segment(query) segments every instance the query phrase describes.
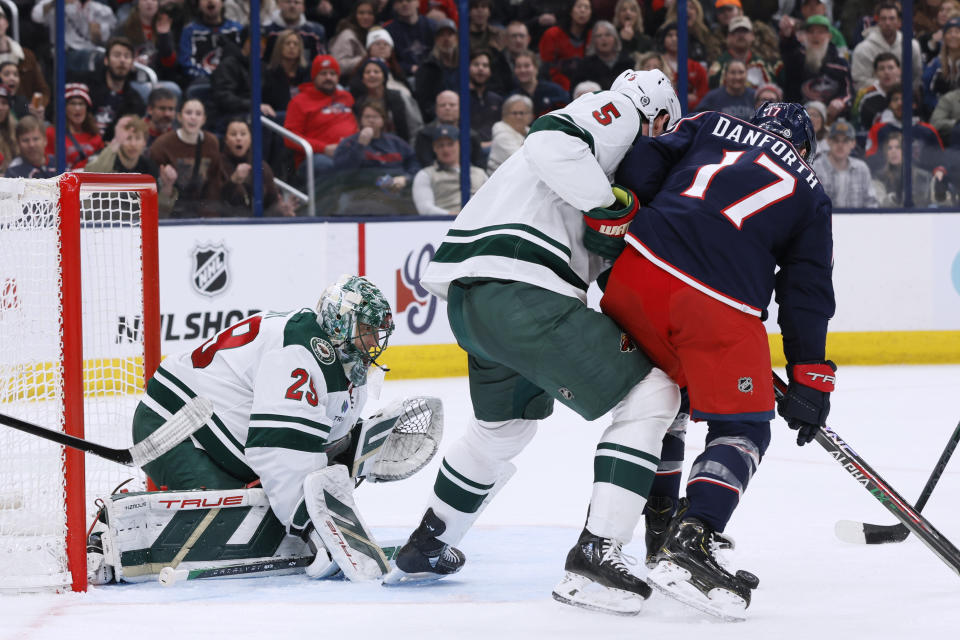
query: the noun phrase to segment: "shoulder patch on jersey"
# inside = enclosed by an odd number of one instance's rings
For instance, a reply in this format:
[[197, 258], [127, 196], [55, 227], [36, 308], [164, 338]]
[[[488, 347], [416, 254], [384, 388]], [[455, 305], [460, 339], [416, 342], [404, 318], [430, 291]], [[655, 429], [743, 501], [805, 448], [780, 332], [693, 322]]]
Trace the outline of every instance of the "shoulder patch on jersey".
[[317, 321], [316, 313], [311, 310], [304, 310], [295, 314], [288, 320], [284, 330], [284, 346], [297, 345], [301, 346], [313, 356], [319, 365], [323, 374], [328, 393], [347, 390], [350, 383], [346, 376], [338, 355], [330, 340]]
[[326, 365], [332, 364], [336, 359], [336, 354], [332, 345], [326, 340], [316, 336], [310, 339], [310, 347], [315, 356], [320, 363]]

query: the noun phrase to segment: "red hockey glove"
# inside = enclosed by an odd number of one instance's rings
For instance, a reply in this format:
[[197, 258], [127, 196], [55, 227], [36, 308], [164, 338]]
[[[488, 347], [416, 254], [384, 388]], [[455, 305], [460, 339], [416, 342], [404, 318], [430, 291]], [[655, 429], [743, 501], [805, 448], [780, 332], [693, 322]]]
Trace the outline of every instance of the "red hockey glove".
[[617, 258], [625, 246], [624, 238], [630, 223], [636, 215], [639, 206], [635, 194], [627, 188], [614, 184], [611, 188], [616, 199], [615, 203], [608, 208], [598, 207], [584, 213], [585, 228], [584, 245], [589, 250], [611, 260]]
[[793, 363], [787, 366], [789, 381], [787, 392], [779, 404], [778, 411], [791, 429], [798, 430], [797, 444], [801, 446], [813, 440], [820, 426], [824, 425], [830, 410], [830, 393], [834, 390], [836, 381], [835, 371], [837, 367], [831, 360]]

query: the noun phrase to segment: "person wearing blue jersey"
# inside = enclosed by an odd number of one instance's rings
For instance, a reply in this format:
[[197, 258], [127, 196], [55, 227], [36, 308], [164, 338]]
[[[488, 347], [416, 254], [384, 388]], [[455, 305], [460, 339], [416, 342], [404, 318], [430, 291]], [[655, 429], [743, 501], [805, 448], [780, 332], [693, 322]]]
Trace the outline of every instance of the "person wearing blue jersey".
[[741, 618], [758, 580], [746, 572], [729, 573], [716, 559], [714, 548], [730, 541], [721, 535], [768, 447], [774, 402], [768, 339], [762, 320], [775, 291], [790, 383], [779, 411], [792, 429], [798, 429], [798, 445], [811, 441], [828, 415], [836, 365], [824, 358], [827, 324], [835, 309], [832, 275], [831, 202], [806, 159], [815, 151], [816, 141], [811, 122], [800, 104], [764, 103], [749, 122], [717, 112], [705, 112], [683, 120], [665, 136], [639, 138], [617, 171], [616, 182], [633, 191], [645, 205], [624, 232], [627, 246], [615, 262], [600, 305], [689, 396], [691, 418], [709, 423], [705, 450], [693, 463], [686, 489], [688, 507], [674, 516], [682, 457], [682, 431], [668, 435], [651, 498], [670, 498], [664, 514], [674, 520], [648, 550], [655, 564], [647, 579], [653, 586], [694, 607], [725, 618]]

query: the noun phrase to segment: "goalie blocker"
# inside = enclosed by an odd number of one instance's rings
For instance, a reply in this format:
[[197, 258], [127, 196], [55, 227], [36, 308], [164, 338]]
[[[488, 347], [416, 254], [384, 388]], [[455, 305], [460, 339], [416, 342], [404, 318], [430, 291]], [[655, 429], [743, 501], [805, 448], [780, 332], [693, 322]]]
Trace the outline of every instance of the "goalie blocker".
[[[289, 534], [271, 510], [266, 494], [262, 489], [205, 490], [115, 494], [104, 499], [88, 543], [89, 578], [93, 584], [154, 580], [167, 566], [178, 570], [205, 569], [268, 561], [272, 559], [317, 556], [305, 569], [309, 576], [323, 579], [341, 570], [351, 580], [378, 578], [388, 570], [387, 560], [364, 522], [353, 499], [354, 483], [366, 478], [373, 482], [397, 481], [413, 475], [433, 458], [442, 436], [443, 409], [440, 399], [432, 397], [414, 397], [396, 402], [356, 424], [349, 437], [332, 444], [327, 453], [331, 465], [307, 476], [303, 483], [305, 500], [311, 523], [301, 537]], [[303, 562], [273, 574], [303, 571]], [[236, 576], [265, 574], [260, 572]]]

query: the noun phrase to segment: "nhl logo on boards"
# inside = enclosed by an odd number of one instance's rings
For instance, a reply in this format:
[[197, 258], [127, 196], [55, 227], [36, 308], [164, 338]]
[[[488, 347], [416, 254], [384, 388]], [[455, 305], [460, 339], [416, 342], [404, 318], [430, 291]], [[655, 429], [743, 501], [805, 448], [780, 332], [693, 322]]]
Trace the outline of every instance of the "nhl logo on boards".
[[220, 294], [225, 290], [229, 282], [229, 277], [227, 261], [228, 251], [222, 243], [217, 245], [202, 245], [195, 248], [193, 252], [193, 269], [191, 281], [195, 290], [202, 295], [212, 297]]
[[738, 381], [737, 386], [739, 391], [743, 393], [753, 393], [753, 381], [751, 377], [741, 377]]
[[575, 397], [572, 391], [565, 387], [559, 387], [558, 392], [562, 397], [568, 401], [572, 400]]
[[313, 337], [310, 341], [311, 349], [317, 359], [321, 364], [328, 365], [332, 364], [336, 358], [335, 352], [331, 344], [327, 341], [318, 337]]

